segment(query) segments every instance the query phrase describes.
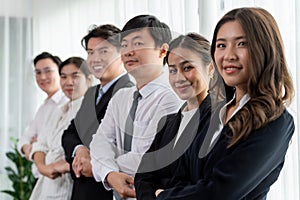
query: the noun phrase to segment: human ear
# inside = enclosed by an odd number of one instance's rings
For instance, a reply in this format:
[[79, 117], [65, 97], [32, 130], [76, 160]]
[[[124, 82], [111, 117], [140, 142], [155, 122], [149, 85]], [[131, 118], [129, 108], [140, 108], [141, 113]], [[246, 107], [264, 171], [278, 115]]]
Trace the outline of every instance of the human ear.
[[87, 78], [86, 82], [87, 82], [88, 87], [90, 87], [91, 86], [93, 81], [93, 77], [91, 73]]
[[207, 72], [209, 77], [212, 78], [213, 78], [215, 68], [214, 70], [214, 67], [213, 62], [212, 60], [208, 66], [208, 72]]
[[160, 58], [164, 58], [167, 54], [169, 47], [170, 46], [166, 43], [162, 44], [162, 46], [160, 48]]

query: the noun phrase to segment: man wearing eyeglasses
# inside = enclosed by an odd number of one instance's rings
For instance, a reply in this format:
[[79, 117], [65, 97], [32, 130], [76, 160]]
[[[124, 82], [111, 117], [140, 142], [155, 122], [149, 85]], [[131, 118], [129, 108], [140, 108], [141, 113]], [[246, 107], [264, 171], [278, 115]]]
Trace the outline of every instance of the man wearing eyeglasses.
[[[34, 62], [36, 81], [39, 88], [47, 94], [47, 97], [39, 108], [34, 118], [27, 127], [24, 132], [18, 143], [18, 148], [19, 152], [29, 160], [29, 156], [31, 151], [32, 145], [37, 139], [38, 135], [45, 126], [45, 124], [48, 120], [53, 110], [58, 106], [65, 104], [68, 100], [61, 90], [60, 85], [60, 78], [58, 68], [61, 62], [60, 58], [51, 54], [47, 52], [43, 52], [34, 58]], [[35, 165], [32, 165], [32, 172], [36, 179], [38, 177], [38, 171]]]

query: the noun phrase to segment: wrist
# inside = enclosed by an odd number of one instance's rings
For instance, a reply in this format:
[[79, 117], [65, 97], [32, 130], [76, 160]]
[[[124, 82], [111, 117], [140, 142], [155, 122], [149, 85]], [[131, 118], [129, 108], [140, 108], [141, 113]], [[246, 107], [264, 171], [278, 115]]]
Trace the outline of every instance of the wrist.
[[111, 184], [111, 180], [113, 179], [114, 174], [118, 173], [116, 172], [112, 171], [108, 173], [104, 181], [109, 188], [113, 188]]
[[89, 155], [89, 151], [88, 148], [82, 145], [78, 146], [75, 152], [75, 156], [78, 155], [88, 153]]

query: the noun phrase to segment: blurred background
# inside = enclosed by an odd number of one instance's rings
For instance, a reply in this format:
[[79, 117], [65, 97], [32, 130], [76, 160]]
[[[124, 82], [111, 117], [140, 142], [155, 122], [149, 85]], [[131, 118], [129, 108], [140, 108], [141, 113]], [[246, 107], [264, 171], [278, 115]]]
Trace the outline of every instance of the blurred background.
[[[300, 199], [299, 190], [299, 182], [300, 178], [299, 171], [299, 134], [300, 116], [297, 115], [300, 109], [299, 79], [295, 79], [300, 75], [300, 56], [300, 2], [296, 0], [288, 0], [283, 2], [278, 0], [181, 0], [62, 0], [0, 0], [0, 126], [0, 190], [11, 188], [11, 184], [3, 167], [11, 164], [4, 154], [11, 150], [12, 146], [9, 137], [20, 137], [26, 126], [33, 117], [36, 110], [45, 97], [36, 85], [33, 67], [33, 58], [44, 50], [58, 56], [63, 60], [71, 56], [80, 56], [86, 59], [86, 53], [79, 43], [91, 24], [100, 25], [106, 23], [111, 23], [122, 29], [123, 25], [132, 17], [139, 14], [152, 14], [168, 24], [174, 33], [184, 34], [188, 32], [198, 32], [211, 40], [213, 31], [216, 23], [225, 12], [237, 7], [248, 6], [262, 7], [269, 11], [275, 18], [279, 26], [284, 42], [288, 65], [294, 81], [296, 93], [293, 104], [288, 108], [294, 117], [296, 125], [296, 130], [286, 158], [286, 163], [278, 181], [272, 187], [267, 199], [278, 200], [293, 200]], [[0, 199], [7, 200], [12, 198], [0, 192]]]

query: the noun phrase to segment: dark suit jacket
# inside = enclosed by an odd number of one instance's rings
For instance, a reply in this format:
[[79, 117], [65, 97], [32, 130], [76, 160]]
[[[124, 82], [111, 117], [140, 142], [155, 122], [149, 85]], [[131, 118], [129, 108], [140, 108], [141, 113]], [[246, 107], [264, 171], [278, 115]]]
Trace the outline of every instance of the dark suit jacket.
[[[246, 139], [227, 149], [228, 142], [228, 138], [232, 133], [228, 125], [225, 125], [217, 140], [212, 148], [207, 148], [207, 138], [212, 138], [213, 132], [207, 132], [206, 138], [197, 137], [191, 147], [180, 160], [180, 161], [171, 184], [175, 187], [166, 190], [159, 195], [157, 199], [160, 200], [180, 199], [184, 200], [195, 200], [199, 199], [204, 200], [247, 200], [261, 200], [265, 199], [271, 185], [276, 181], [283, 166], [285, 155], [295, 128], [292, 116], [285, 110], [280, 117], [261, 128], [252, 132]], [[206, 145], [206, 148], [201, 148]]]
[[89, 88], [85, 95], [81, 106], [75, 118], [71, 122], [68, 128], [64, 132], [62, 138], [62, 145], [64, 149], [67, 162], [70, 163], [71, 169], [71, 174], [74, 181], [72, 195], [72, 199], [75, 200], [97, 199], [110, 200], [112, 199], [112, 191], [106, 191], [101, 182], [96, 182], [94, 178], [84, 177], [79, 178], [79, 179], [75, 177], [72, 168], [72, 163], [73, 159], [72, 155], [75, 147], [78, 145], [82, 144], [88, 148], [90, 143], [92, 139], [92, 135], [96, 132], [101, 121], [105, 114], [109, 101], [114, 94], [120, 89], [126, 87], [130, 87], [134, 85], [130, 80], [129, 75], [127, 74], [118, 79], [108, 90], [102, 97], [99, 103], [96, 106], [96, 99], [98, 95], [98, 90], [100, 85]]
[[155, 191], [158, 189], [170, 188], [169, 181], [173, 175], [173, 174], [177, 167], [179, 158], [189, 147], [197, 134], [205, 134], [211, 114], [211, 103], [210, 98], [208, 95], [205, 100], [201, 104], [183, 131], [174, 148], [174, 145], [176, 137], [181, 121], [181, 111], [186, 105], [185, 103], [177, 114], [171, 114], [161, 120], [158, 127], [162, 127], [156, 135], [154, 140], [148, 151], [143, 157], [134, 181], [138, 200], [156, 200]]

